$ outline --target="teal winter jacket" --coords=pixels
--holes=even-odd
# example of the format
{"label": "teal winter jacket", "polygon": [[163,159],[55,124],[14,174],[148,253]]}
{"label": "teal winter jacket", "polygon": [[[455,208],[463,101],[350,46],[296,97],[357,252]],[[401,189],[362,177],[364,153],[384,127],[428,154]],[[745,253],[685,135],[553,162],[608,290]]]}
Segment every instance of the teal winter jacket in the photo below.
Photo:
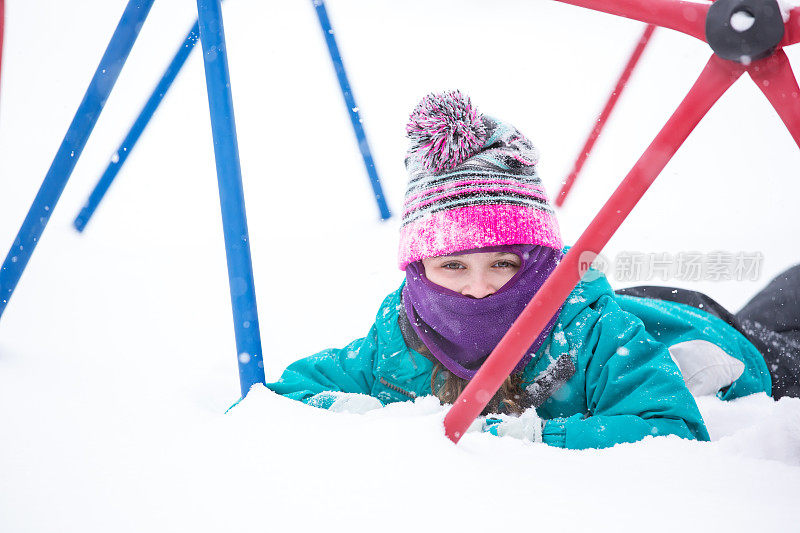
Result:
{"label": "teal winter jacket", "polygon": [[[592,271],[574,289],[565,303],[550,334],[523,371],[523,383],[530,383],[563,354],[568,353],[576,369],[575,374],[535,410],[544,421],[543,440],[546,444],[572,449],[601,448],[624,442],[635,442],[648,436],[673,435],[689,439],[708,440],[709,436],[694,399],[668,349],[671,344],[696,339],[711,341],[745,364],[746,372],[725,391],[725,399],[761,391],[769,392],[770,380],[764,361],[752,345],[733,328],[715,317],[685,305],[643,298],[616,296],[602,274]],[[322,408],[330,407],[338,392],[368,394],[386,404],[430,395],[433,364],[424,356],[406,345],[398,321],[399,313],[404,312],[401,300],[402,286],[383,301],[373,325],[367,335],[340,349],[328,349],[291,364],[276,382],[267,385],[273,392]]]}

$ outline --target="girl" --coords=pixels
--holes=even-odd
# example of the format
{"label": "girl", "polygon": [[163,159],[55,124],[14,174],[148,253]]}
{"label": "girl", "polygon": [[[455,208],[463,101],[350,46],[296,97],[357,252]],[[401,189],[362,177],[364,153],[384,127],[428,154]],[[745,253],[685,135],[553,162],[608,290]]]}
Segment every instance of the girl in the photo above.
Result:
{"label": "girl", "polygon": [[[277,393],[317,407],[338,411],[363,412],[387,404],[433,394],[446,404],[454,401],[564,254],[558,224],[536,170],[538,155],[531,143],[512,126],[480,114],[464,95],[456,91],[426,96],[413,111],[406,131],[412,143],[405,162],[410,178],[405,198],[399,250],[399,267],[407,274],[403,285],[385,299],[368,334],[341,349],[329,349],[291,364],[269,388]],[[481,420],[472,428],[572,449],[599,448],[642,439],[649,435],[675,435],[690,439],[710,439],[692,394],[717,394],[725,400],[774,389],[764,355],[774,361],[777,393],[798,392],[798,369],[790,364],[800,351],[790,338],[769,331],[770,323],[749,303],[740,320],[700,293],[642,286],[615,294],[602,274],[592,269],[581,280],[484,411],[494,416]],[[796,270],[790,284],[796,295],[800,273]]]}

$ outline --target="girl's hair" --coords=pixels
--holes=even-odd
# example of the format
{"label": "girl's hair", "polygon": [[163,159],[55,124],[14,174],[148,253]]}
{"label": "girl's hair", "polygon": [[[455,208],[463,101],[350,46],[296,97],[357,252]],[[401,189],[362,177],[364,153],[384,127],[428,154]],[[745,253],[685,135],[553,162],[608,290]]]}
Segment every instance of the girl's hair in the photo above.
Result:
{"label": "girl's hair", "polygon": [[[482,415],[505,413],[506,414],[520,414],[531,406],[530,395],[524,391],[522,373],[514,373],[504,381],[500,388],[484,409]],[[431,391],[443,403],[453,404],[467,385],[468,380],[459,377],[449,371],[438,361],[433,358],[434,366],[431,376]]]}

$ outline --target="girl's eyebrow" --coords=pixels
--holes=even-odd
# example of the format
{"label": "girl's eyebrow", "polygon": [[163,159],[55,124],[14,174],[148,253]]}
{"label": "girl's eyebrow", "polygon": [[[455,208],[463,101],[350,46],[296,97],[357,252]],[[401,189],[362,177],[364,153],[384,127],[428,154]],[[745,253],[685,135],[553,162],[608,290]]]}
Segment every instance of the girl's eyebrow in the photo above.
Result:
{"label": "girl's eyebrow", "polygon": [[[462,260],[463,256],[468,254],[460,254],[458,255],[452,255],[438,256],[433,259],[440,260]],[[505,256],[510,256],[514,258],[519,258],[516,254],[509,252],[503,252],[499,251],[494,253],[494,258]]]}

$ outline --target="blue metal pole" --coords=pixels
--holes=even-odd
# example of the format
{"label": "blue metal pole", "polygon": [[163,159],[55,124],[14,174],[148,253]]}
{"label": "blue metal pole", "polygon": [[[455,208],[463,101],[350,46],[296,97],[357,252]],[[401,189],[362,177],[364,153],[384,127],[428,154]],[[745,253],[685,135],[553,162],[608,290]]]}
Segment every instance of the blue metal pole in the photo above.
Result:
{"label": "blue metal pole", "polygon": [[0,318],[42,234],[84,147],[150,10],[154,0],[130,0],[121,18],[87,90],[25,219],[0,270]]}
{"label": "blue metal pole", "polygon": [[161,102],[188,58],[199,37],[198,22],[191,29],[143,108],[140,114],[119,147],[78,215],[72,224],[79,232],[83,231],[100,203],[158,108]]}
{"label": "blue metal pole", "polygon": [[357,105],[356,105],[334,34],[323,0],[312,0],[322,29],[348,111],[357,140],[379,209],[382,220],[388,220],[391,216],[375,166],[362,124]]}
{"label": "blue metal pole", "polygon": [[220,0],[197,0],[200,36],[203,52],[219,189],[237,350],[242,398],[246,395],[253,384],[265,382],[262,354],[243,190],[225,40]]}

